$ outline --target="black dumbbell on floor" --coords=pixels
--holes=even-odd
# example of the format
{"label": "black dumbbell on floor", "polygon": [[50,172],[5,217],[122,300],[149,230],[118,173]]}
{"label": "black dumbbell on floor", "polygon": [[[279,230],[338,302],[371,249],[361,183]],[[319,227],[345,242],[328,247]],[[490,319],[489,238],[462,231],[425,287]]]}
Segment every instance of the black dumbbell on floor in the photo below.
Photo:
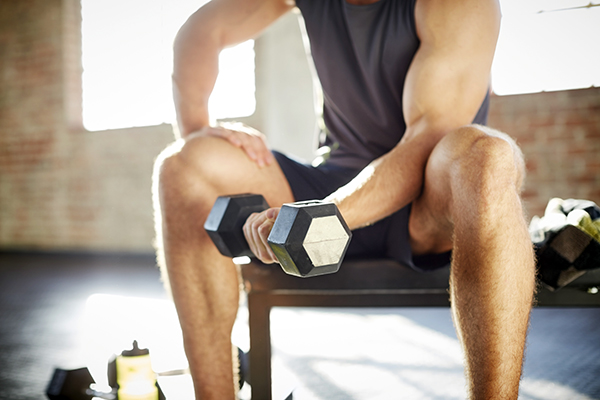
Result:
{"label": "black dumbbell on floor", "polygon": [[46,390],[46,396],[52,400],[90,400],[94,398],[100,398],[108,400],[113,400],[117,398],[116,391],[109,393],[103,393],[92,390],[90,387],[95,382],[88,369],[84,368],[69,370],[57,368],[54,371],[51,379]]}
{"label": "black dumbbell on floor", "polygon": [[[350,242],[352,234],[335,205],[319,201],[308,201],[287,204],[283,205],[268,238],[268,242],[285,272],[291,275],[302,277],[315,276],[337,272]],[[253,256],[244,237],[242,227],[249,216],[253,213],[265,210],[269,207],[262,195],[244,194],[243,195],[223,196],[217,199],[208,217],[204,227],[207,232],[221,253],[229,257]]]}

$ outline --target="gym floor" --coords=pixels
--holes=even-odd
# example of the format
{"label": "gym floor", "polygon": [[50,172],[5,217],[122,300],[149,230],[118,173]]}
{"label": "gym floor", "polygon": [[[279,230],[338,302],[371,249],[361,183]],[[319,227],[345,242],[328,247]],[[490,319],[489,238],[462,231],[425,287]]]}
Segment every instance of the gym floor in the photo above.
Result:
{"label": "gym floor", "polygon": [[[176,316],[161,282],[152,255],[107,255],[0,252],[0,400],[37,400],[45,398],[45,388],[55,367],[70,369],[86,366],[102,372],[109,354],[126,348],[133,337],[150,349],[156,369],[163,371],[185,368]],[[337,309],[277,308],[272,313],[274,399],[283,399],[293,390],[293,399],[465,399],[461,354],[448,309]],[[600,308],[584,309],[557,309],[542,308],[533,310],[520,399],[600,399]],[[191,400],[189,375],[159,378],[169,400]],[[247,350],[247,326],[243,323],[247,311],[242,304],[232,341]],[[248,398],[247,386],[241,398]]]}

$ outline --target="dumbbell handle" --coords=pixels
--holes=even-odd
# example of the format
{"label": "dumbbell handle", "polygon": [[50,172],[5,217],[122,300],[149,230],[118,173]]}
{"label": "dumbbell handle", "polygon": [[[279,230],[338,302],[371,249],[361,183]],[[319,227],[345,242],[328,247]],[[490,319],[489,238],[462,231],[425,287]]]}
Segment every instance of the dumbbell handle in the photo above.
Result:
{"label": "dumbbell handle", "polygon": [[94,390],[90,388],[86,388],[85,393],[86,395],[96,397],[94,398],[99,398],[107,400],[113,400],[117,399],[116,390],[116,389],[112,392],[102,392]]}

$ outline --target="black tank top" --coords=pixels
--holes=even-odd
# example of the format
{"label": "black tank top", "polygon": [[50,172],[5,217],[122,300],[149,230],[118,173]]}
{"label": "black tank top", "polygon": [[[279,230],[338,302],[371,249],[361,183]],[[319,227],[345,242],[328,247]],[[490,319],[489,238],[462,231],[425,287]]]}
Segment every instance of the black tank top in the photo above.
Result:
{"label": "black tank top", "polygon": [[[323,90],[323,117],[327,131],[327,135],[321,135],[320,144],[333,148],[328,163],[340,166],[360,169],[376,158],[388,152],[400,141],[406,129],[403,113],[402,96],[406,74],[420,43],[416,31],[414,16],[415,0],[381,0],[372,4],[359,6],[349,4],[344,0],[295,0],[303,16],[317,73]],[[473,123],[486,124],[489,99],[487,95]]]}

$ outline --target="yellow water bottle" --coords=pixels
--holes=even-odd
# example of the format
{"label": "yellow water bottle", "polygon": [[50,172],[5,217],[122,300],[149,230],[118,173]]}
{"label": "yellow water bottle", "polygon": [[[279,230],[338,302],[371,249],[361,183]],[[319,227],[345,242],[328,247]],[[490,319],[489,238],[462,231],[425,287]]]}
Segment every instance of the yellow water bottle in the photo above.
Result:
{"label": "yellow water bottle", "polygon": [[139,349],[137,341],[134,341],[132,350],[124,350],[116,359],[117,382],[119,387],[118,392],[118,396],[119,400],[158,400],[158,389],[156,385],[156,377],[151,365],[149,349]]}

